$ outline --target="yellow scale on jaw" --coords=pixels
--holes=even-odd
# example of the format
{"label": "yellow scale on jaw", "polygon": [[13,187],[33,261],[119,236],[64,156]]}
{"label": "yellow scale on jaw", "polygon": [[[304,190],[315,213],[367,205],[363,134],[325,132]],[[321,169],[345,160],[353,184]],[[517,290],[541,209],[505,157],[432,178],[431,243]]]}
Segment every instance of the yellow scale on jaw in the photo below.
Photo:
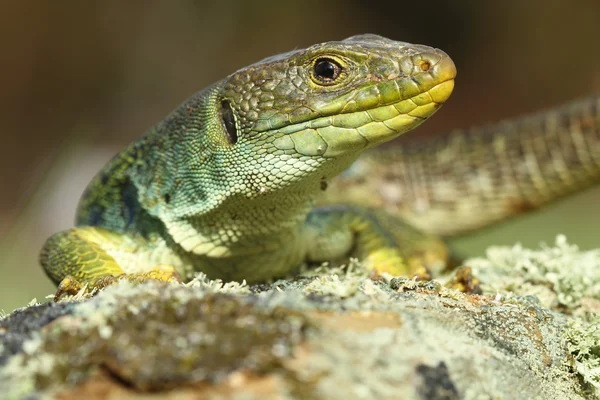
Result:
{"label": "yellow scale on jaw", "polygon": [[299,153],[309,156],[320,155],[326,157],[333,157],[354,150],[360,150],[390,140],[403,133],[413,129],[434,113],[439,106],[450,96],[454,87],[454,80],[448,80],[435,86],[428,91],[391,105],[377,107],[367,110],[317,118],[313,120],[287,126],[278,130],[286,135],[276,139],[273,143],[279,150],[289,150],[294,149]]}

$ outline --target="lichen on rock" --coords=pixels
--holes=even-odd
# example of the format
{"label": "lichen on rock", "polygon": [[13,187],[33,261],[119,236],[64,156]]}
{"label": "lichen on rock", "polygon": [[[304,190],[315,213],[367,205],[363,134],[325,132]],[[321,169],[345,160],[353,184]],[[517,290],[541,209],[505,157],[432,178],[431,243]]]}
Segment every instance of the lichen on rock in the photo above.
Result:
{"label": "lichen on rock", "polygon": [[[432,282],[401,278],[372,280],[356,260],[346,269],[326,267],[306,272],[301,276],[257,286],[208,280],[203,274],[188,284],[119,283],[90,298],[73,298],[65,302],[30,306],[16,311],[0,321],[0,392],[10,399],[43,394],[72,398],[140,398],[151,395],[163,398],[326,399],[395,399],[399,398],[432,399],[516,398],[591,399],[600,397],[600,324],[598,319],[600,252],[582,252],[559,237],[555,246],[546,246],[534,251],[519,247],[490,249],[487,259],[468,260],[462,272]],[[452,288],[462,287],[467,293]]]}

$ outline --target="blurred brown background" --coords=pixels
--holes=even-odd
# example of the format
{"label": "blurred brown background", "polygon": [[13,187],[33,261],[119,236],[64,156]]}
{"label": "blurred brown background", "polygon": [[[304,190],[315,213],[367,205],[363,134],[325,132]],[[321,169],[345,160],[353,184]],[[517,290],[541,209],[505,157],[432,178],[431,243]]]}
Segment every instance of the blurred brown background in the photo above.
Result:
{"label": "blurred brown background", "polygon": [[[449,103],[416,133],[422,136],[514,116],[600,91],[600,2],[593,0],[414,1],[335,0],[323,1],[181,1],[78,2],[3,2],[0,6],[0,141],[0,308],[8,312],[36,297],[40,300],[55,290],[37,264],[37,254],[45,238],[52,233],[71,226],[76,202],[87,182],[112,155],[155,123],[192,93],[246,65],[273,54],[323,41],[340,39],[358,33],[372,32],[399,40],[427,44],[444,49],[455,59],[459,72],[456,89]],[[512,244],[518,242],[534,247],[541,241],[552,242],[556,234],[565,233],[571,241],[585,248],[598,246],[600,190],[595,189],[485,232],[452,242],[463,255],[478,255],[489,244]]]}

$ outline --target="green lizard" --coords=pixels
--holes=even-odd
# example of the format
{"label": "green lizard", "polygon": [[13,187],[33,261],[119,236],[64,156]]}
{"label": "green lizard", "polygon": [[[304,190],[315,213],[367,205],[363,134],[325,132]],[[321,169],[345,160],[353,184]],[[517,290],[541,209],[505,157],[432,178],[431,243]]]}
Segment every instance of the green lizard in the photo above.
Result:
{"label": "green lizard", "polygon": [[[271,57],[240,70],[191,97],[164,120],[114,158],[90,183],[79,205],[76,227],[50,237],[41,252],[41,264],[51,279],[59,284],[57,295],[76,292],[85,284],[96,289],[123,278],[135,281],[189,279],[199,270],[214,278],[258,282],[285,275],[304,262],[322,262],[358,256],[373,273],[412,274],[434,264],[446,261],[446,248],[438,238],[420,232],[392,214],[399,212],[413,224],[435,233],[430,212],[423,212],[423,199],[428,200],[426,211],[437,211],[439,205],[449,204],[451,212],[476,206],[481,218],[492,195],[507,201],[513,198],[482,190],[468,203],[469,190],[462,196],[435,192],[432,179],[423,182],[426,196],[411,195],[408,184],[402,208],[388,198],[391,193],[383,187],[390,176],[401,181],[407,171],[406,162],[414,162],[418,172],[430,166],[443,179],[445,173],[469,172],[480,166],[484,173],[501,162],[499,155],[518,149],[507,161],[518,159],[518,151],[526,155],[518,138],[510,132],[482,140],[470,132],[455,134],[446,147],[436,145],[414,152],[411,148],[385,151],[360,163],[335,185],[344,188],[328,197],[356,203],[391,206],[390,213],[377,212],[360,205],[314,206],[332,178],[348,168],[365,150],[394,138],[418,126],[447,100],[453,89],[456,70],[451,58],[438,49],[389,40],[375,35],[360,35],[338,42],[329,42]],[[555,118],[559,127],[564,121],[559,116],[589,116],[597,127],[597,101],[589,101],[552,119],[537,116],[520,124],[535,127]],[[357,180],[370,191],[358,194],[349,187]],[[590,161],[577,168],[597,177]],[[578,145],[576,154],[589,154],[593,150]],[[564,162],[564,158],[551,156],[551,164]],[[481,159],[487,157],[495,160],[487,164]],[[530,179],[529,187],[540,182]],[[533,145],[539,154],[541,145]]]}
{"label": "green lizard", "polygon": [[96,288],[123,277],[134,280],[190,278],[199,270],[210,277],[255,282],[285,275],[304,261],[318,262],[356,255],[375,271],[402,274],[408,272],[400,249],[374,216],[359,208],[312,208],[329,180],[348,167],[366,149],[390,140],[420,124],[443,104],[452,92],[456,70],[448,55],[434,48],[394,41],[374,35],[360,35],[338,42],[329,42],[271,57],[240,70],[192,96],[164,120],[114,158],[92,181],[82,197],[77,215],[77,227],[56,234],[47,241],[40,256],[42,266],[52,280],[59,284],[58,294],[77,291],[84,283]]}

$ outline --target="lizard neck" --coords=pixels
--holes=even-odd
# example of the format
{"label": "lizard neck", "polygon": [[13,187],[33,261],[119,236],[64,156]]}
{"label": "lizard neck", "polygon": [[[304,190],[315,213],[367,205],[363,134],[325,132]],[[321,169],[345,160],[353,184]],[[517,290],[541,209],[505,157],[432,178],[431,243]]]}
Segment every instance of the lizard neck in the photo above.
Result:
{"label": "lizard neck", "polygon": [[194,254],[217,258],[248,255],[290,247],[297,247],[307,215],[314,206],[321,194],[326,189],[328,179],[336,175],[351,164],[356,157],[349,157],[344,160],[325,165],[295,182],[291,182],[281,190],[273,190],[262,193],[258,192],[251,197],[239,193],[228,196],[217,206],[205,212],[172,222],[164,221],[171,235],[186,251]]}

